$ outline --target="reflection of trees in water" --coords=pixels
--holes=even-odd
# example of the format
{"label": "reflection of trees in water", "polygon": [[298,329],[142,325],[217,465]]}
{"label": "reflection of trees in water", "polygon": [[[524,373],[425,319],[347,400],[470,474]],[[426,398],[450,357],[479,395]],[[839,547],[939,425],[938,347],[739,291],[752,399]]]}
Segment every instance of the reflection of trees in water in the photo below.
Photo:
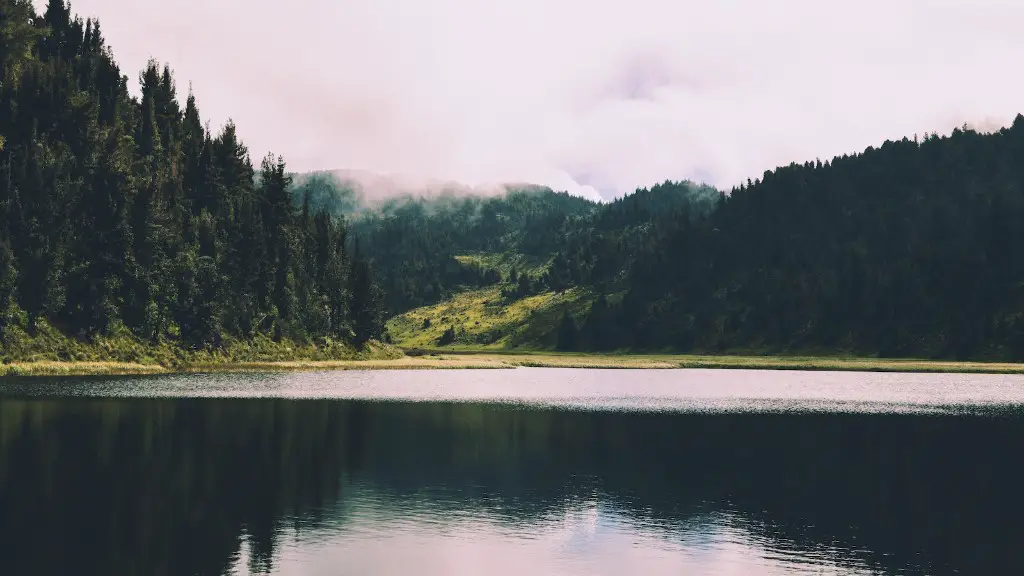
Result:
{"label": "reflection of trees in water", "polygon": [[0,521],[3,527],[1,566],[13,573],[53,574],[84,573],[219,574],[229,565],[244,532],[255,565],[269,569],[278,528],[285,522],[343,521],[334,505],[352,481],[398,504],[428,500],[440,510],[482,510],[509,523],[529,522],[563,513],[570,502],[591,499],[594,494],[624,514],[664,528],[666,534],[706,513],[725,508],[744,517],[744,526],[782,547],[799,550],[829,547],[858,549],[860,558],[893,569],[930,565],[929,572],[961,571],[991,573],[1020,563],[1022,473],[1014,461],[1024,443],[1024,425],[1017,419],[883,416],[791,415],[678,415],[541,411],[469,404],[417,404],[269,400],[94,400],[18,401],[0,401]]}
{"label": "reflection of trees in water", "polygon": [[342,405],[314,403],[212,401],[72,400],[31,402],[0,400],[0,418],[5,422],[0,439],[0,521],[3,527],[1,571],[11,574],[220,574],[226,567],[244,528],[255,556],[272,555],[274,525],[284,515],[314,511],[335,495],[345,458]]}

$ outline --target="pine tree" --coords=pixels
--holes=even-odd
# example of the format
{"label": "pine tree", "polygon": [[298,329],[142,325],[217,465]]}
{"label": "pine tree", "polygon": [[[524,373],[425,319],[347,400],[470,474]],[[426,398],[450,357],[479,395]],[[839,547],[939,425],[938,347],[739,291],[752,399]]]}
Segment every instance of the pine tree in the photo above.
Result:
{"label": "pine tree", "polygon": [[566,309],[563,315],[558,328],[556,348],[561,351],[570,351],[577,349],[578,337],[578,328],[575,321]]}
{"label": "pine tree", "polygon": [[15,290],[15,286],[17,278],[17,270],[15,261],[13,251],[7,238],[0,234],[0,341],[1,343],[8,320],[8,315]]}
{"label": "pine tree", "polygon": [[438,346],[445,346],[454,343],[456,339],[456,335],[455,330],[453,326],[449,326],[442,334],[437,341]]}
{"label": "pine tree", "polygon": [[[31,0],[0,0],[0,95],[12,89],[19,83],[23,69],[30,61],[33,49],[43,34],[43,30],[34,25],[35,12]],[[0,151],[5,148],[5,130],[0,126]]]}
{"label": "pine tree", "polygon": [[351,313],[354,336],[354,343],[358,346],[362,346],[371,339],[380,339],[383,335],[383,319],[382,300],[377,287],[373,281],[370,265],[360,256],[358,240],[356,241],[353,253],[350,277],[352,294],[351,301]]}
{"label": "pine tree", "polygon": [[56,224],[52,218],[54,211],[49,193],[57,186],[45,173],[52,172],[46,165],[45,150],[39,143],[25,149],[21,189],[14,193],[11,214],[14,218],[11,228],[18,249],[15,255],[19,262],[17,298],[19,304],[27,313],[29,330],[34,331],[38,319],[60,306],[57,249],[51,242],[53,228]]}
{"label": "pine tree", "polygon": [[269,154],[262,160],[260,193],[265,207],[263,221],[269,234],[269,245],[272,259],[273,283],[272,304],[276,310],[276,320],[275,335],[278,339],[283,331],[291,326],[295,309],[295,299],[293,267],[294,253],[293,241],[295,216],[289,189],[292,180],[286,175],[284,160]]}
{"label": "pine tree", "polygon": [[328,230],[327,237],[321,240],[328,242],[327,247],[328,251],[322,289],[326,293],[329,321],[329,333],[338,339],[349,339],[352,335],[352,324],[350,310],[350,302],[352,279],[349,273],[349,264],[345,249],[346,233],[344,227],[339,225],[337,230],[332,233]]}

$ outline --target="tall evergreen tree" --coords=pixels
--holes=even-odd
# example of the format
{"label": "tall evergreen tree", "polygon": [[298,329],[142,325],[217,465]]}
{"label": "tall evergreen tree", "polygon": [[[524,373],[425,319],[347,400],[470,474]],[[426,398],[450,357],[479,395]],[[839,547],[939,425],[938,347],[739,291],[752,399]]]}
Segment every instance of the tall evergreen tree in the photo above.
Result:
{"label": "tall evergreen tree", "polygon": [[559,325],[557,336],[556,348],[561,351],[569,351],[577,349],[578,341],[578,327],[575,321],[566,309],[563,315]]}
{"label": "tall evergreen tree", "polygon": [[350,277],[352,294],[351,299],[351,313],[354,342],[361,346],[371,339],[383,337],[383,312],[381,299],[377,288],[373,282],[372,273],[369,263],[363,259],[360,253],[358,240],[356,241],[351,263]]}
{"label": "tall evergreen tree", "polygon": [[15,290],[15,285],[17,278],[17,270],[13,251],[7,238],[0,234],[0,343],[2,343],[3,333],[8,320],[8,315]]}

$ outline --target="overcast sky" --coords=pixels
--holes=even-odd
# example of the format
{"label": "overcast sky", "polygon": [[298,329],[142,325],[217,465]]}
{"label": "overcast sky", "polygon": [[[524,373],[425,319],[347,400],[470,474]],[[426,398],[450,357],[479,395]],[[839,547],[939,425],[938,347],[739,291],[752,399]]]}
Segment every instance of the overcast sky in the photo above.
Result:
{"label": "overcast sky", "polygon": [[466,182],[529,181],[607,198],[667,179],[690,178],[728,188],[778,165],[858,151],[887,139],[949,129],[966,122],[985,130],[1009,123],[1024,107],[1024,2],[1013,0],[702,1],[628,0],[74,0],[73,12],[96,17],[124,72],[133,80],[150,57],[171,63],[183,101],[191,81],[203,116],[216,127],[233,117],[256,162],[269,150],[283,155],[292,170],[363,169],[418,178],[450,178]]}

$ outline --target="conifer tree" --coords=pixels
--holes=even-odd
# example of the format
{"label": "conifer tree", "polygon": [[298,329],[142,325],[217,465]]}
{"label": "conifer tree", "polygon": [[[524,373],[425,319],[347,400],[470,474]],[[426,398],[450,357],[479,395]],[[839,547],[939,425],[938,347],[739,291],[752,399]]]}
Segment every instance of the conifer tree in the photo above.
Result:
{"label": "conifer tree", "polygon": [[15,261],[13,251],[7,238],[0,234],[0,342],[2,342],[3,335],[5,327],[8,321],[8,315],[15,290],[15,285],[17,278],[17,270]]}
{"label": "conifer tree", "polygon": [[382,303],[378,289],[373,282],[372,273],[369,263],[363,259],[359,251],[359,245],[357,239],[353,252],[350,276],[352,290],[351,307],[352,326],[354,334],[354,341],[359,347],[371,339],[383,337],[383,316]]}
{"label": "conifer tree", "polygon": [[577,349],[578,331],[577,324],[567,310],[565,310],[559,325],[557,336],[556,348],[561,351],[569,351]]}

